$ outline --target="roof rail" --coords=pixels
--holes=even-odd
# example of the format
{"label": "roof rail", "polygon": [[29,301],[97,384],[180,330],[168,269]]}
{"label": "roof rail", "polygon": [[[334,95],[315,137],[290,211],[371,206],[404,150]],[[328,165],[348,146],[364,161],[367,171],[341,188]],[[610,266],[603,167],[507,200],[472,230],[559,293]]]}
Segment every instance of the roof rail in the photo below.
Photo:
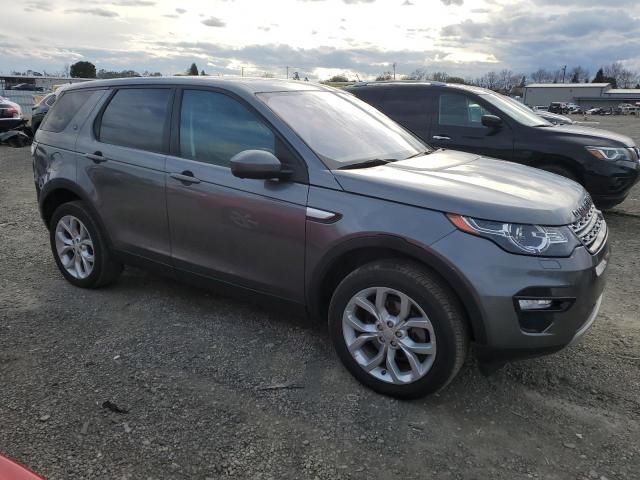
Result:
{"label": "roof rail", "polygon": [[438,86],[446,86],[448,83],[438,81],[426,80],[427,81],[415,80],[384,80],[382,81],[362,81],[354,83],[351,87],[359,87],[372,85],[391,84],[416,84]]}

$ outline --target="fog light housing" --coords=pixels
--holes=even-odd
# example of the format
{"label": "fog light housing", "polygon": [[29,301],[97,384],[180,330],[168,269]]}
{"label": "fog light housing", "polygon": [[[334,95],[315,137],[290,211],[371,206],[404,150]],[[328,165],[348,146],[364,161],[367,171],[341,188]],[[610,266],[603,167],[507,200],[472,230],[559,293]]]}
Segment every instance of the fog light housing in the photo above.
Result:
{"label": "fog light housing", "polygon": [[549,299],[519,299],[518,304],[521,311],[533,311],[546,310],[551,308],[553,304],[553,300]]}

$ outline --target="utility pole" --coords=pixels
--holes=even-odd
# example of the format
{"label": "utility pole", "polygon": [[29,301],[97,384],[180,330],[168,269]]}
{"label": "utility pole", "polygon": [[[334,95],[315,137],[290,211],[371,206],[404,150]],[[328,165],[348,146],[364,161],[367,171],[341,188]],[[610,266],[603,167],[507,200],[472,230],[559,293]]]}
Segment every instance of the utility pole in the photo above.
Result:
{"label": "utility pole", "polygon": [[396,64],[394,61],[393,66],[393,79],[396,80]]}
{"label": "utility pole", "polygon": [[244,68],[246,67],[242,66],[241,69],[241,76],[244,77]]}
{"label": "utility pole", "polygon": [[563,70],[562,68],[563,72],[562,82],[564,85],[565,81],[565,77],[567,65],[564,65]]}
{"label": "utility pole", "polygon": [[286,66],[286,79],[290,78],[289,77],[289,66]]}

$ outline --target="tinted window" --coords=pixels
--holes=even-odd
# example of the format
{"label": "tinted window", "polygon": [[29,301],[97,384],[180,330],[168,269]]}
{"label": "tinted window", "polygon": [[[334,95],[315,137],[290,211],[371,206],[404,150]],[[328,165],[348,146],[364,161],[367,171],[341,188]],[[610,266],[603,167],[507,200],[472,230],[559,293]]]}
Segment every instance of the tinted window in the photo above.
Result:
{"label": "tinted window", "polygon": [[62,95],[45,118],[41,127],[42,130],[54,132],[60,132],[65,129],[82,106],[93,93],[93,91],[83,90],[66,92]]}
{"label": "tinted window", "polygon": [[167,116],[170,93],[170,89],[122,89],[116,93],[103,113],[100,125],[99,138],[101,142],[156,152],[162,151],[165,139],[164,129]]}
{"label": "tinted window", "polygon": [[458,94],[440,94],[439,107],[438,124],[443,125],[473,128],[483,128],[481,121],[481,117],[490,113],[482,107],[474,100],[464,95]]}
{"label": "tinted window", "polygon": [[242,151],[250,149],[257,149],[266,150],[276,154],[275,135],[256,115],[236,100],[224,94],[206,91],[186,90],[183,95],[181,111],[180,132],[180,155],[186,158],[228,167],[233,156]]}

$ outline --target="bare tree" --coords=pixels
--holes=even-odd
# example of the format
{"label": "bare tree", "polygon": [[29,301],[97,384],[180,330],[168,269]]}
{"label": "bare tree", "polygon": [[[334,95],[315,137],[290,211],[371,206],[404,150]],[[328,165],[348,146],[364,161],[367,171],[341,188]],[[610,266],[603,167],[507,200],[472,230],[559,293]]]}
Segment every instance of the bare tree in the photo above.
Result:
{"label": "bare tree", "polygon": [[414,80],[419,81],[424,80],[426,79],[428,74],[424,68],[418,68],[412,72],[408,75],[404,76],[403,78],[407,80]]}
{"label": "bare tree", "polygon": [[534,72],[530,75],[532,80],[536,83],[551,83],[553,80],[553,76],[550,72],[545,69],[541,68],[538,69],[538,70]]}

